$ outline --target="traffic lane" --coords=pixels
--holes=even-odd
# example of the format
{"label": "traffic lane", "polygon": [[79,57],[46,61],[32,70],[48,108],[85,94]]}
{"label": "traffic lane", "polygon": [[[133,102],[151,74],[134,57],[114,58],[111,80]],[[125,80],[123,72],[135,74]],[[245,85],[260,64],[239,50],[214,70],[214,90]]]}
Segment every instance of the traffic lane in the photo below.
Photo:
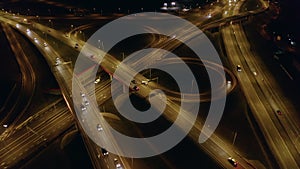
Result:
{"label": "traffic lane", "polygon": [[[268,101],[270,105],[272,109],[272,110],[268,112],[272,120],[277,127],[278,130],[286,141],[286,145],[288,146],[290,151],[293,155],[295,159],[299,159],[300,157],[298,151],[294,151],[296,147],[296,144],[292,141],[297,139],[297,124],[296,126],[287,118],[277,118],[278,115],[274,112],[279,109],[278,106],[282,106],[282,109],[285,110],[285,106],[289,106],[289,102],[285,102],[285,104],[282,103],[281,97],[280,97],[275,93],[279,93],[282,91],[280,90],[276,91],[274,87],[272,86],[277,86],[275,82],[273,83],[275,84],[270,84],[269,80],[273,80],[272,76],[269,72],[268,70],[264,69],[265,68],[263,63],[259,62],[260,59],[252,55],[251,51],[250,53],[250,48],[245,47],[245,45],[243,47],[243,48],[246,52],[242,55],[245,59],[248,64],[248,66],[251,66],[260,73],[259,74],[258,76],[254,76],[256,79],[257,84],[262,92],[267,103]],[[241,26],[237,26],[236,36],[241,38],[239,38],[238,42],[239,41],[245,42],[240,44],[241,45],[246,44],[248,44],[247,41],[246,37],[243,31],[238,31],[242,29]],[[289,108],[293,109],[292,106]]]}
{"label": "traffic lane", "polygon": [[[243,87],[243,85],[247,86],[247,92],[244,92],[247,97],[248,94],[249,101],[250,105],[252,104],[253,113],[254,112],[261,112],[259,113],[255,114],[261,123],[259,124],[261,128],[265,129],[263,130],[262,130],[267,140],[271,142],[272,144],[277,146],[271,148],[277,155],[278,158],[280,158],[281,162],[284,162],[281,157],[278,157],[279,156],[278,152],[284,152],[287,156],[292,157],[289,155],[291,155],[286,146],[284,142],[276,128],[268,115],[268,110],[265,109],[263,104],[259,97],[256,93],[256,90],[251,87],[252,83],[248,76],[252,77],[253,74],[249,70],[245,69],[246,70],[242,72],[247,72],[247,70],[249,74],[243,74],[243,76],[239,73],[237,77],[245,83],[241,84]],[[242,54],[237,52],[241,49],[239,49],[238,45],[232,45],[236,47],[228,49],[229,52],[233,52],[228,56],[237,56]],[[246,69],[247,65],[239,59],[241,57],[233,57],[230,59],[235,60],[234,64],[241,64]],[[227,36],[226,39],[230,40],[233,42],[237,43],[235,39],[235,34],[236,33],[232,32],[231,36]],[[231,28],[228,28],[228,31],[230,35]],[[270,125],[265,125],[266,123]],[[252,92],[249,91],[252,89]],[[281,151],[278,150],[281,149]],[[236,49],[234,50],[231,49]]]}
{"label": "traffic lane", "polygon": [[36,80],[36,76],[30,63],[24,51],[21,47],[12,29],[6,24],[2,24],[2,26],[8,40],[10,44],[11,48],[15,55],[22,75],[21,78],[21,89],[20,93],[18,97],[15,101],[13,105],[10,109],[11,110],[5,110],[8,112],[4,119],[0,123],[8,125],[8,129],[7,127],[5,131],[1,136],[1,139],[3,139],[11,134],[12,131],[16,123],[16,121],[19,117],[23,115],[29,105],[34,93],[35,86]]}
{"label": "traffic lane", "polygon": [[[24,145],[23,143],[30,139],[26,138],[28,137],[27,134],[30,133],[31,130],[27,129],[30,127],[26,126],[23,130],[22,135],[17,137],[18,138],[12,137],[11,136],[10,140],[5,140],[8,141],[9,141],[9,145],[7,146],[12,147],[20,147],[19,145],[23,146]],[[44,127],[44,124],[42,123],[38,123],[36,124],[32,123],[33,127],[37,126],[41,126]],[[6,155],[12,151],[14,150],[7,150],[9,151],[4,151],[4,154],[1,154],[1,157],[5,155]],[[61,114],[61,112],[57,113],[59,114],[55,114],[55,116],[51,118],[53,118],[58,117],[65,114]],[[46,122],[46,126],[51,124],[47,123]],[[32,134],[34,135],[29,135],[34,137],[36,135]],[[12,145],[14,144],[19,144],[16,146]],[[36,129],[34,128],[29,128],[32,129]],[[4,150],[3,148],[2,150]],[[67,117],[68,119],[68,116]]]}
{"label": "traffic lane", "polygon": [[[25,142],[21,143],[18,143],[20,144],[15,146],[20,149],[18,149],[10,154],[5,156],[7,166],[8,164],[12,166],[13,166],[19,162],[19,160],[20,160],[37,150],[40,146],[39,145],[43,144],[41,145],[48,143],[49,137],[54,136],[58,136],[56,135],[60,134],[60,129],[57,128],[65,127],[64,128],[69,126],[70,125],[65,126],[65,125],[68,121],[72,121],[73,120],[68,117],[66,118],[60,118],[56,121],[57,123],[52,124],[50,123],[49,125],[53,126],[53,125],[57,127],[56,129],[50,128],[46,126],[44,128],[43,126],[39,128],[29,128],[28,126],[28,132],[25,134],[26,138],[24,138]],[[54,132],[59,131],[59,133]],[[28,154],[26,156],[25,152],[26,153]],[[48,135],[46,134],[44,133],[48,133]],[[52,138],[50,138],[50,139],[54,139]]]}

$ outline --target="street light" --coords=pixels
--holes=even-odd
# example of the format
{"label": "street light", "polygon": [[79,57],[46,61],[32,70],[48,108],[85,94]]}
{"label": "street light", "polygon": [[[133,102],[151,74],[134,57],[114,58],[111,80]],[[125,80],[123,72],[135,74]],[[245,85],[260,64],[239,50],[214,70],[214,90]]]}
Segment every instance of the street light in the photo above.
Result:
{"label": "street light", "polygon": [[38,20],[38,22],[40,22],[40,18],[37,14],[36,17]]}
{"label": "street light", "polygon": [[234,134],[232,145],[233,147],[236,140],[237,135],[237,131],[235,131]]}
{"label": "street light", "polygon": [[82,34],[83,38],[84,42],[85,40],[85,36],[84,32],[80,30],[79,33]]}
{"label": "street light", "polygon": [[51,19],[48,20],[50,24],[51,29],[52,27],[53,29],[53,23]]}
{"label": "street light", "polygon": [[51,15],[51,9],[48,9],[49,15],[50,17]]}
{"label": "street light", "polygon": [[101,43],[100,42],[102,41],[98,40],[98,47],[100,50],[100,45]]}
{"label": "street light", "polygon": [[125,55],[123,51],[122,54],[122,60],[124,60]]}

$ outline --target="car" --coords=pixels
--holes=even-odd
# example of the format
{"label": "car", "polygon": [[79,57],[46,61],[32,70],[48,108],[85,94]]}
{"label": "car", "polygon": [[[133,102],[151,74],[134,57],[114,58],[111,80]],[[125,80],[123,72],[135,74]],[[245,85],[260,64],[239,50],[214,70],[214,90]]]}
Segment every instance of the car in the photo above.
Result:
{"label": "car", "polygon": [[240,65],[237,65],[237,71],[239,72],[243,71],[242,70]]}
{"label": "car", "polygon": [[101,153],[102,151],[103,156],[107,156],[109,153],[105,148],[101,148]]}
{"label": "car", "polygon": [[103,129],[101,125],[99,124],[97,124],[97,129],[98,131],[102,131]]}
{"label": "car", "polygon": [[136,81],[137,80],[132,80],[131,83],[136,84],[137,84]]}
{"label": "car", "polygon": [[80,91],[80,95],[83,97],[85,97],[85,93],[81,92]]}
{"label": "car", "polygon": [[61,64],[61,62],[59,58],[57,57],[56,56],[55,64],[56,66],[60,64]]}
{"label": "car", "polygon": [[230,157],[228,159],[229,163],[235,167],[237,167],[238,163],[237,162],[234,158]]}
{"label": "car", "polygon": [[26,32],[30,32],[30,28],[29,30],[27,27]]}
{"label": "car", "polygon": [[145,85],[148,85],[149,80],[142,80],[141,83]]}
{"label": "car", "polygon": [[278,115],[282,115],[282,112],[279,110],[276,111]]}
{"label": "car", "polygon": [[85,106],[89,105],[89,101],[87,100],[85,100],[84,103]]}
{"label": "car", "polygon": [[121,169],[122,167],[117,158],[114,158],[114,163],[116,167],[116,169]]}
{"label": "car", "polygon": [[135,91],[139,91],[140,88],[139,87],[135,85],[133,88]]}
{"label": "car", "polygon": [[45,47],[47,47],[48,46],[46,42],[44,42],[43,45]]}
{"label": "car", "polygon": [[80,106],[80,107],[82,111],[85,111],[86,109],[87,108],[83,105]]}
{"label": "car", "polygon": [[137,84],[136,80],[131,80],[130,87],[129,85],[130,90],[137,91],[139,91],[140,88],[137,86]]}
{"label": "car", "polygon": [[98,78],[93,82],[96,84],[100,82],[100,78]]}
{"label": "car", "polygon": [[76,49],[77,49],[79,45],[78,44],[77,42],[74,47]]}

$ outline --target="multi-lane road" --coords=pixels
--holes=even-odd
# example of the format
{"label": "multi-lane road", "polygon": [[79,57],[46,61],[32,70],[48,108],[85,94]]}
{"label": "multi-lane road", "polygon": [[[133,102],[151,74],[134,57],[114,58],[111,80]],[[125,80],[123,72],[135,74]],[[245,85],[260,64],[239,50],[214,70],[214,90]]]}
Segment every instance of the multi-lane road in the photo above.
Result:
{"label": "multi-lane road", "polygon": [[[300,158],[299,153],[299,143],[295,141],[298,135],[299,137],[299,127],[296,119],[291,118],[291,116],[295,115],[295,110],[291,104],[285,100],[284,96],[273,77],[273,76],[265,66],[261,59],[251,50],[250,45],[244,32],[243,27],[239,24],[231,24],[233,25],[226,26],[221,30],[223,36],[226,52],[229,59],[234,67],[241,64],[242,71],[237,73],[238,78],[252,112],[258,123],[262,132],[280,167],[281,168],[299,168],[299,162]],[[232,10],[228,9],[234,15],[238,13],[243,3],[239,3]],[[277,110],[287,113],[283,115],[278,115]],[[263,1],[262,6],[265,5]]]}
{"label": "multi-lane road", "polygon": [[[7,104],[4,109],[3,112],[6,116],[0,121],[1,126],[6,125],[8,126],[5,130],[0,136],[0,140],[1,140],[8,136],[11,132],[15,126],[15,124],[18,120],[18,118],[22,116],[27,109],[33,96],[35,90],[36,84],[36,76],[34,72],[33,68],[29,60],[27,55],[28,55],[21,46],[20,42],[17,39],[13,32],[11,27],[7,24],[2,24],[2,27],[10,44],[11,48],[14,53],[16,57],[16,59],[20,67],[21,77],[21,87],[19,92],[20,92],[16,100],[7,100],[10,102],[15,102],[13,103]],[[8,106],[11,105],[13,106]]]}
{"label": "multi-lane road", "polygon": [[40,116],[29,117],[24,124],[19,125],[14,133],[2,141],[0,147],[0,168],[14,168],[18,166],[24,160],[28,160],[29,157],[34,155],[38,151],[60,135],[64,131],[71,127],[74,123],[73,117],[69,112],[69,110],[61,99],[36,114]]}

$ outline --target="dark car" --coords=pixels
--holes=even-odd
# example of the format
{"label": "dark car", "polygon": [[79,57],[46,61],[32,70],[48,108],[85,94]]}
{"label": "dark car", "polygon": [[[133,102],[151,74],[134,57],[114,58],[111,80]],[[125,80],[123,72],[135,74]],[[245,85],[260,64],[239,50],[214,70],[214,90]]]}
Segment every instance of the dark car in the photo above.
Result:
{"label": "dark car", "polygon": [[237,71],[239,72],[243,71],[242,70],[240,65],[237,65]]}
{"label": "dark car", "polygon": [[103,155],[103,156],[107,156],[109,153],[106,149],[102,148],[101,147],[101,151]]}
{"label": "dark car", "polygon": [[278,115],[281,115],[283,113],[279,110],[276,111]]}
{"label": "dark car", "polygon": [[136,84],[137,84],[136,80],[132,80],[131,83]]}
{"label": "dark car", "polygon": [[116,169],[122,169],[122,167],[117,158],[114,158],[114,162]]}
{"label": "dark car", "polygon": [[133,88],[135,91],[139,91],[140,88],[138,86],[134,86]]}
{"label": "dark car", "polygon": [[228,159],[229,163],[233,165],[235,167],[237,167],[238,163],[237,162],[234,158],[230,157]]}

